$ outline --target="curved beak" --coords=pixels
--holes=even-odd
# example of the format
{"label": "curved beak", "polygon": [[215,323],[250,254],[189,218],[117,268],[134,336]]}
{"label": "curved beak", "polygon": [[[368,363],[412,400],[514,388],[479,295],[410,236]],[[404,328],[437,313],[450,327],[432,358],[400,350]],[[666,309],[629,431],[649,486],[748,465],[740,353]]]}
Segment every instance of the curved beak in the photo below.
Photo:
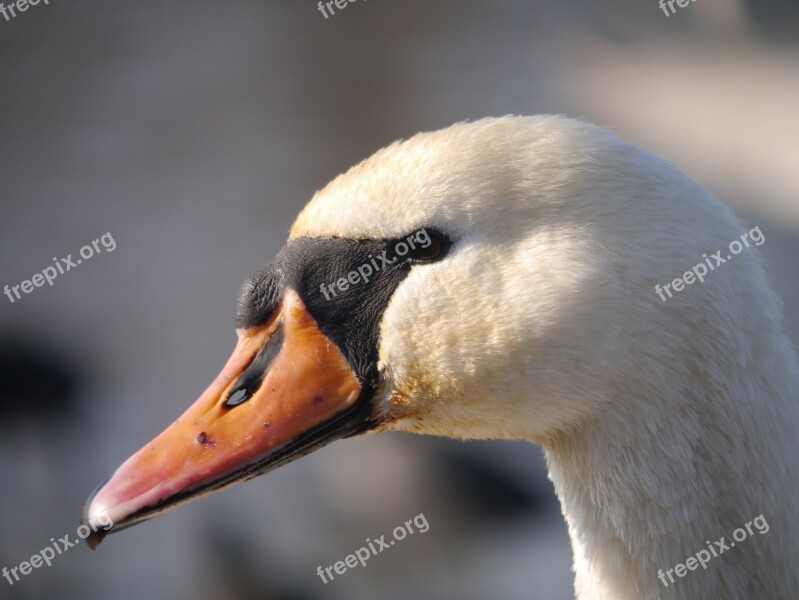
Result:
{"label": "curved beak", "polygon": [[194,404],[162,433],[130,458],[88,499],[84,512],[84,523],[94,531],[87,540],[93,549],[106,535],[254,477],[288,462],[330,442],[364,430],[369,418],[366,400],[359,401],[363,386],[336,345],[325,336],[296,293],[288,289],[280,305],[267,323],[261,326],[237,330],[239,339],[231,357],[216,379]]}

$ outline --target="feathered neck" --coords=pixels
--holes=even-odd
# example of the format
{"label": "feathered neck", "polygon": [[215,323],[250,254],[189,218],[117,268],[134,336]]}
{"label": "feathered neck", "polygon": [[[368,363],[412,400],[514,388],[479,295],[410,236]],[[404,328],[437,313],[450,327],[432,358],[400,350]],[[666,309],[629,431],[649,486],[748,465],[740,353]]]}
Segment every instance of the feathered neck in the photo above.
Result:
{"label": "feathered neck", "polygon": [[[615,394],[599,417],[543,442],[551,476],[566,518],[575,555],[576,590],[579,600],[650,600],[680,597],[687,600],[773,598],[793,598],[799,586],[799,504],[796,498],[799,417],[795,395],[799,383],[795,356],[779,327],[753,327],[699,341],[710,354],[695,354],[699,348],[687,348],[680,363],[643,364],[635,376],[620,379]],[[769,527],[764,534],[757,530],[701,567],[678,576],[674,568],[707,547],[724,537],[728,546],[736,529],[743,528],[761,514]]]}

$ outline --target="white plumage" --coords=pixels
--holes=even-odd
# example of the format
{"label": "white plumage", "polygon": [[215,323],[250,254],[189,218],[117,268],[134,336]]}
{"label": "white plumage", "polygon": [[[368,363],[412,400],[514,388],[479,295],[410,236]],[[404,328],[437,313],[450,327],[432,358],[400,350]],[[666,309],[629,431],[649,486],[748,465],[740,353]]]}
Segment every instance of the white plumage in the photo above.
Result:
{"label": "white plumage", "polygon": [[[320,190],[292,227],[292,236],[398,237],[425,227],[437,227],[457,240],[446,260],[411,271],[392,298],[381,325],[380,360],[392,386],[381,400],[382,428],[461,438],[525,439],[543,446],[574,547],[577,597],[582,600],[722,599],[793,600],[799,596],[799,370],[792,346],[782,331],[780,302],[768,288],[755,248],[748,248],[698,283],[663,303],[654,285],[672,281],[708,255],[739,239],[744,230],[724,205],[670,164],[590,124],[559,117],[508,117],[478,121],[420,135],[382,150]],[[761,514],[771,526],[767,534],[756,534],[665,588],[657,571],[671,568]]]}

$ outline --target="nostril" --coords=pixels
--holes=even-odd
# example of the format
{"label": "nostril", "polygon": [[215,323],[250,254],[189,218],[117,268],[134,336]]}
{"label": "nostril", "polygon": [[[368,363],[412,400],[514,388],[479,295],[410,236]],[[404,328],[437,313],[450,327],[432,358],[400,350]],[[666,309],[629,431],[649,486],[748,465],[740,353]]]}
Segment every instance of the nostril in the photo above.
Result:
{"label": "nostril", "polygon": [[250,391],[246,388],[238,388],[231,393],[228,397],[224,404],[226,407],[231,408],[239,405],[248,400],[251,396]]}
{"label": "nostril", "polygon": [[241,374],[232,390],[223,404],[224,408],[232,408],[240,405],[249,400],[260,387],[272,362],[282,349],[284,341],[283,323],[280,323],[267,342]]}

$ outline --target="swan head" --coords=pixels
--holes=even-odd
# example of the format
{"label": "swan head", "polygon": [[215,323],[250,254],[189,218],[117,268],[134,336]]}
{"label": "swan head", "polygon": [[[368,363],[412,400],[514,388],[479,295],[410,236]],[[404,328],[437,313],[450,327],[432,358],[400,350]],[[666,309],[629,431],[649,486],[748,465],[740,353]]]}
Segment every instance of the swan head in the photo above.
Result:
{"label": "swan head", "polygon": [[[740,236],[740,228],[725,208],[668,163],[627,143],[605,129],[561,117],[509,117],[459,124],[386,147],[331,182],[301,212],[281,253],[243,285],[237,307],[238,343],[230,360],[214,383],[182,417],[125,463],[88,501],[84,519],[93,528],[111,521],[93,539],[260,474],[341,437],[386,429],[471,439],[502,438],[546,442],[608,411],[625,411],[616,402],[620,386],[636,386],[629,374],[649,369],[678,346],[693,326],[691,308],[708,302],[722,311],[724,295],[744,283],[755,259],[743,255],[710,286],[699,286],[664,303],[654,289],[690,268],[704,254]],[[648,371],[649,381],[667,378],[666,372]],[[698,225],[710,219],[718,224],[710,231]]]}

